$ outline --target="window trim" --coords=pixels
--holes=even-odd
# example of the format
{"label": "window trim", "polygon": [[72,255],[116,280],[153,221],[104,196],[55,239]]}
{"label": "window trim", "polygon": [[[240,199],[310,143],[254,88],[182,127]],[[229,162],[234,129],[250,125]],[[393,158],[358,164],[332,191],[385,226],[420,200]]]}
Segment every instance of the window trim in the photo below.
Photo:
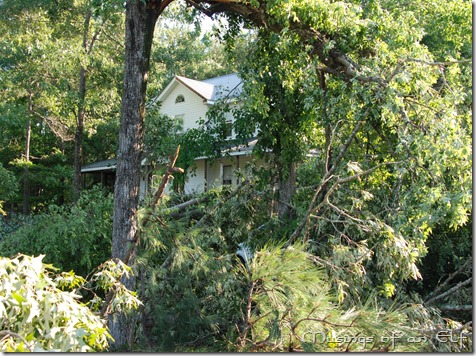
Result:
{"label": "window trim", "polygon": [[175,99],[175,104],[181,103],[185,102],[185,98],[183,94],[179,94]]}
{"label": "window trim", "polygon": [[[222,164],[221,169],[221,175],[222,185],[232,185],[233,179],[233,165],[231,164],[226,164],[228,165]],[[225,179],[225,167],[229,167],[230,171],[230,175],[229,179]]]}

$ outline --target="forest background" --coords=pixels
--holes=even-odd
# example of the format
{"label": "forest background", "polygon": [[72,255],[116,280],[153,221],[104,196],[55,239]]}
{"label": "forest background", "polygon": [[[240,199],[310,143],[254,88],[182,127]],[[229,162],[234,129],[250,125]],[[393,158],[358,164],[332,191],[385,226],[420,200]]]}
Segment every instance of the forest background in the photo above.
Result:
{"label": "forest background", "polygon": [[[257,351],[340,351],[381,350],[414,351],[464,351],[472,349],[472,84],[471,3],[466,1],[413,1],[403,5],[388,1],[285,1],[247,3],[195,2],[164,4],[164,11],[152,7],[154,1],[130,2],[129,10],[142,5],[155,16],[146,85],[141,86],[146,98],[136,137],[144,136],[138,151],[157,163],[154,188],[133,214],[128,228],[118,225],[118,198],[102,187],[83,189],[80,172],[82,164],[121,156],[122,129],[135,126],[124,124],[128,72],[126,28],[130,23],[122,2],[90,0],[64,1],[37,0],[0,2],[0,211],[0,252],[2,265],[0,342],[3,350]],[[201,155],[216,156],[221,152],[224,114],[231,110],[238,119],[234,127],[239,144],[259,127],[256,156],[267,160],[266,167],[247,166],[251,178],[239,176],[239,187],[216,189],[192,197],[180,193],[181,173],[173,173],[177,193],[153,198],[170,159],[181,145],[175,166],[193,170],[193,159]],[[201,79],[236,72],[244,79],[243,104],[237,109],[218,102],[200,128],[184,135],[174,120],[160,115],[152,100],[175,75]],[[119,254],[114,252],[115,231],[134,231],[134,243],[121,242]],[[204,32],[199,25],[206,14],[221,19],[221,27]],[[243,242],[254,256],[241,262],[236,253]]]}

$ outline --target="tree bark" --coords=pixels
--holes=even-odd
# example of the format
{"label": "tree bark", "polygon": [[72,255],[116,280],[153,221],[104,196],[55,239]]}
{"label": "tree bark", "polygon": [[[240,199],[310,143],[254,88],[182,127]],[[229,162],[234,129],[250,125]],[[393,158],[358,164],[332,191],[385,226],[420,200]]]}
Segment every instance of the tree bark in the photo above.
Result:
{"label": "tree bark", "polygon": [[[146,91],[151,48],[156,20],[167,4],[159,5],[154,1],[129,0],[126,5],[125,56],[124,90],[122,99],[121,120],[119,139],[118,157],[114,195],[114,210],[112,240],[112,257],[120,259],[124,261],[131,244],[136,242],[138,229],[137,212],[139,201],[139,191],[142,147],[143,137],[143,124],[145,113]],[[109,318],[109,325],[110,331],[115,341],[111,346],[113,350],[124,349],[130,346],[131,340],[130,335],[134,325],[129,324],[126,315],[117,315],[116,320]],[[126,288],[135,289],[135,278],[132,277],[124,281]],[[128,264],[135,262],[133,257]]]}
{"label": "tree bark", "polygon": [[278,215],[281,220],[285,220],[293,217],[294,213],[294,209],[292,207],[292,200],[296,192],[296,162],[291,162],[284,167],[280,167],[278,181],[279,197],[277,206],[278,210]]}

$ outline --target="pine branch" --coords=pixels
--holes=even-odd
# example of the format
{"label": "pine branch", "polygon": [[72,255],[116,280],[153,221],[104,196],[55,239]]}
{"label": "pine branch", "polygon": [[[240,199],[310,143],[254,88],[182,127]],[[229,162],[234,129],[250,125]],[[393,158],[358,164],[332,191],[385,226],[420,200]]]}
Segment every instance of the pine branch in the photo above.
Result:
{"label": "pine branch", "polygon": [[323,323],[331,326],[338,327],[342,327],[349,328],[353,327],[357,319],[352,320],[350,324],[343,324],[331,322],[327,320],[329,316],[326,316],[326,317],[322,319],[309,317],[300,319],[300,320],[295,323],[292,328],[293,332],[301,322],[306,321],[313,321]]}

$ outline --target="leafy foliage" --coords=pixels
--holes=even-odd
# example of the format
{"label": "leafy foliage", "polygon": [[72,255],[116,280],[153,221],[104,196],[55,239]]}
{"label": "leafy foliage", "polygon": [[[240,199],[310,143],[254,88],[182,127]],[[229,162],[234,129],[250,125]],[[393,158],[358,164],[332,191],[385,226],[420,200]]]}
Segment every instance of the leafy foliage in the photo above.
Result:
{"label": "leafy foliage", "polygon": [[77,274],[86,275],[96,266],[107,260],[110,253],[110,234],[112,222],[112,197],[103,192],[99,187],[90,191],[83,192],[77,203],[67,206],[58,206],[50,205],[48,213],[40,213],[13,232],[3,237],[0,241],[0,253],[4,256],[13,256],[19,253],[31,255],[44,254],[46,262],[51,263],[65,271],[74,270]]}
{"label": "leafy foliage", "polygon": [[[11,259],[0,257],[0,315],[2,319],[0,335],[0,350],[8,352],[40,351],[79,352],[107,350],[111,336],[108,331],[104,317],[111,313],[126,312],[137,308],[141,303],[136,297],[134,292],[129,291],[120,281],[131,273],[131,269],[121,262],[107,261],[98,268],[89,281],[71,272],[54,275],[56,268],[42,262],[44,255],[34,257],[19,255]],[[90,293],[98,290],[109,294],[105,301],[94,292],[95,297],[88,303],[81,302],[81,290],[86,290]],[[97,312],[100,308],[102,313]]]}
{"label": "leafy foliage", "polygon": [[0,181],[2,181],[2,185],[0,188],[0,214],[6,215],[2,208],[4,201],[9,199],[14,196],[18,188],[16,184],[16,181],[13,173],[3,167],[3,166],[0,162]]}
{"label": "leafy foliage", "polygon": [[103,321],[83,304],[79,302],[80,295],[74,292],[68,292],[60,289],[56,280],[51,274],[52,265],[46,265],[42,262],[43,256],[31,257],[21,255],[12,259],[0,258],[0,299],[0,313],[2,321],[0,347],[4,351],[10,352],[39,351],[57,351],[68,352],[100,351],[107,349],[109,335]]}
{"label": "leafy foliage", "polygon": [[[457,46],[447,46],[445,62],[439,63],[445,44],[436,45],[430,37],[435,35],[431,23],[438,20],[427,12],[422,1],[404,10],[391,2],[373,1],[360,4],[340,2],[330,4],[326,2],[277,1],[267,5],[265,18],[270,27],[262,29],[251,49],[249,58],[240,71],[245,80],[243,104],[235,109],[236,128],[243,139],[258,127],[258,152],[273,152],[275,161],[303,163],[305,154],[313,147],[315,157],[307,162],[309,177],[290,202],[300,221],[287,243],[292,243],[299,238],[310,245],[311,252],[320,258],[333,277],[341,301],[352,295],[351,300],[360,298],[371,290],[378,289],[386,297],[392,296],[405,280],[421,278],[416,264],[426,253],[425,243],[433,228],[442,224],[456,230],[467,224],[471,209],[471,139],[469,118],[471,114],[469,72],[470,54],[465,50],[471,41],[468,31],[453,31],[448,21],[446,33]],[[451,5],[448,10],[455,19],[467,24],[469,20]],[[443,4],[433,4],[429,13],[442,12]]]}
{"label": "leafy foliage", "polygon": [[[72,169],[74,152],[74,137],[76,132],[78,108],[84,109],[86,119],[84,128],[86,135],[93,134],[99,122],[111,120],[118,113],[119,85],[122,75],[118,66],[121,62],[122,53],[116,41],[104,33],[120,30],[122,8],[110,2],[99,4],[95,1],[86,0],[70,3],[45,0],[33,3],[21,1],[3,1],[0,7],[0,58],[0,93],[2,99],[0,107],[2,125],[0,161],[19,178],[24,174],[21,163],[25,158],[25,146],[30,145],[29,153],[33,166],[28,177],[31,181],[31,205],[34,211],[40,211],[48,204],[60,204],[71,200]],[[80,67],[87,69],[87,90],[84,98],[78,89]],[[26,143],[25,127],[31,122],[31,138]],[[16,205],[22,198],[15,195],[10,201]],[[96,12],[100,6],[104,12]],[[86,28],[86,18],[90,26]]]}
{"label": "leafy foliage", "polygon": [[[161,22],[150,75],[149,97],[176,73],[199,79],[228,72],[237,64],[245,81],[242,102],[217,103],[202,126],[213,130],[192,130],[181,137],[177,122],[158,116],[152,105],[146,123],[146,150],[152,161],[167,157],[178,142],[183,143],[179,166],[190,169],[197,154],[212,156],[222,153],[225,116],[231,113],[238,119],[233,126],[241,144],[258,132],[257,153],[272,158],[278,169],[264,166],[234,192],[226,189],[208,192],[185,212],[167,208],[165,198],[151,225],[142,229],[140,251],[135,269],[143,304],[138,342],[146,341],[148,350],[285,351],[360,351],[374,349],[409,351],[468,351],[473,342],[445,343],[435,337],[435,331],[470,333],[469,313],[448,312],[455,306],[467,311],[471,299],[471,257],[472,129],[471,15],[469,1],[376,1],[277,0],[230,4],[262,27],[251,44],[228,62],[222,46],[190,24]],[[115,2],[3,1],[0,6],[0,143],[0,177],[4,184],[0,199],[15,203],[12,171],[19,182],[24,166],[29,165],[37,210],[45,210],[17,229],[16,220],[2,225],[0,247],[1,254],[46,254],[45,260],[65,269],[87,274],[110,254],[111,200],[98,191],[87,193],[74,205],[62,206],[69,198],[72,129],[79,98],[75,89],[78,66],[88,67],[91,83],[86,107],[88,118],[86,147],[88,160],[111,158],[116,151],[118,84],[123,73],[117,67],[122,55],[112,33],[122,16],[122,3]],[[119,263],[106,262],[92,279],[132,308],[141,304],[118,281],[129,269]],[[47,283],[55,296],[54,283],[63,288],[87,288],[94,311],[114,314],[123,310],[120,304],[103,302],[102,292],[68,272]],[[297,165],[296,192],[286,203],[295,215],[285,221],[276,216],[275,181],[285,181],[291,163]],[[102,39],[90,57],[81,52],[81,18],[90,5],[94,8],[94,29],[105,25]],[[26,350],[44,334],[23,335],[14,324],[1,340],[8,350]],[[239,17],[227,14],[229,30],[218,37],[230,50],[238,42]],[[0,296],[12,303],[11,317],[24,306],[31,313],[34,298],[20,297],[13,291]],[[244,267],[235,256],[237,244],[245,241],[255,253],[254,259]],[[26,121],[32,121],[32,163],[22,159]],[[104,339],[71,341],[78,348],[104,349]],[[194,12],[176,7],[169,17],[193,21]],[[398,330],[404,332],[395,347],[387,337]],[[208,11],[229,5],[197,3]],[[424,344],[407,341],[409,337],[429,336]],[[169,205],[185,197],[172,196]]]}

